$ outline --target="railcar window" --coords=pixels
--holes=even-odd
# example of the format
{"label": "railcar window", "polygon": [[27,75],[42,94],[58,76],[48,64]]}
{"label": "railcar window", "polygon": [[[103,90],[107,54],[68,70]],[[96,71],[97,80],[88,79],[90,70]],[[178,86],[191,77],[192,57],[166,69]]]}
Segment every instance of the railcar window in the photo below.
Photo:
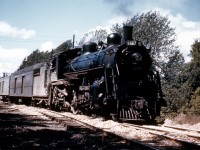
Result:
{"label": "railcar window", "polygon": [[2,83],[2,94],[4,91],[4,80]]}
{"label": "railcar window", "polygon": [[34,76],[39,76],[40,74],[40,68],[35,70],[34,71]]}
{"label": "railcar window", "polygon": [[44,79],[44,87],[46,87],[47,83],[47,70],[45,70]]}
{"label": "railcar window", "polygon": [[16,94],[16,90],[17,78],[15,78],[14,87],[14,94]]}
{"label": "railcar window", "polygon": [[24,86],[24,82],[25,76],[22,76],[22,80],[21,84],[22,82],[21,87],[21,94],[23,94]]}

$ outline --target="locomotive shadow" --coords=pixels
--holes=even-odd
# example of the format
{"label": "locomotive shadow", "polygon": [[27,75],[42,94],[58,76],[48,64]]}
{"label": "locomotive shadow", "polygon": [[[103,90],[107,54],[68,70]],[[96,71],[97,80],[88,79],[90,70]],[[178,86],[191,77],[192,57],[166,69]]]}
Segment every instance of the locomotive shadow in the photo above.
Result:
{"label": "locomotive shadow", "polygon": [[131,149],[130,146],[121,139],[117,139],[98,131],[92,131],[86,128],[74,128],[68,131],[65,127],[59,126],[59,128],[53,127],[43,120],[31,115],[27,117],[28,116],[18,114],[10,113],[0,113],[0,149],[58,149],[114,149]]}

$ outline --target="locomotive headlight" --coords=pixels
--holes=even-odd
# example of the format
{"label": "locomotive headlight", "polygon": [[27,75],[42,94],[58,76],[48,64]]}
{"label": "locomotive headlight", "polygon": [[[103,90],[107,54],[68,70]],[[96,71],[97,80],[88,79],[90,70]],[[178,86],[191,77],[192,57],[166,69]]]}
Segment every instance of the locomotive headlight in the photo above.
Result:
{"label": "locomotive headlight", "polygon": [[142,55],[138,53],[134,53],[133,55],[132,53],[132,58],[133,58],[137,61],[141,61],[142,59]]}

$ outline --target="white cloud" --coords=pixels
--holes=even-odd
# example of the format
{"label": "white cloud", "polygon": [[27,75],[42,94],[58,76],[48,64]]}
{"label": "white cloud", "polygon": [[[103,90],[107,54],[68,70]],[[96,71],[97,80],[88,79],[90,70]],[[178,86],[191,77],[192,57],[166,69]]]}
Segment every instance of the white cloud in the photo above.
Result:
{"label": "white cloud", "polygon": [[[9,49],[5,48],[0,45],[0,78],[3,74],[3,72],[12,73],[18,69],[24,58],[28,56],[30,53],[30,51],[28,49],[24,48],[13,48]],[[45,51],[50,50],[53,48],[54,48],[54,44],[50,41],[47,41],[41,45],[41,50]]]}
{"label": "white cloud", "polygon": [[[88,33],[92,31],[100,30],[101,29],[106,30],[108,34],[112,33],[114,31],[111,31],[112,24],[113,25],[115,25],[117,23],[120,25],[124,22],[128,20],[129,19],[131,18],[124,16],[116,16],[110,19],[105,21],[103,24],[90,29],[86,32],[83,34]],[[93,37],[93,35],[89,35],[85,40],[84,42],[86,42],[90,41]]]}
{"label": "white cloud", "polygon": [[25,57],[29,54],[28,50],[24,48],[19,48],[7,49],[3,48],[0,44],[0,54],[1,52],[0,59],[0,76],[2,76],[2,73],[5,72],[11,73],[15,71],[19,66]]}
{"label": "white cloud", "polygon": [[55,49],[55,47],[52,41],[47,41],[43,43],[40,48],[40,51],[51,51],[54,47]]}
{"label": "white cloud", "polygon": [[28,39],[35,35],[37,33],[33,30],[28,30],[24,28],[20,29],[17,28],[12,26],[9,24],[5,22],[1,21],[0,22],[0,35],[6,36],[17,37],[25,39]]}
{"label": "white cloud", "polygon": [[110,33],[112,32],[111,29],[112,25],[113,25],[117,24],[122,25],[122,23],[126,22],[127,20],[131,18],[132,17],[122,16],[116,16],[108,20],[103,24],[105,26],[105,30],[106,28],[109,34]]}
{"label": "white cloud", "polygon": [[191,46],[194,43],[195,39],[200,38],[200,22],[195,22],[190,20],[186,18],[182,15],[179,13],[175,14],[177,15],[172,15],[172,13],[168,10],[164,10],[160,8],[155,9],[158,10],[162,15],[167,16],[169,20],[171,23],[170,25],[175,28],[175,31],[177,36],[177,40],[176,42],[179,47],[181,52],[182,52],[184,57],[185,57],[186,62],[190,61],[192,59],[187,55],[190,54]]}

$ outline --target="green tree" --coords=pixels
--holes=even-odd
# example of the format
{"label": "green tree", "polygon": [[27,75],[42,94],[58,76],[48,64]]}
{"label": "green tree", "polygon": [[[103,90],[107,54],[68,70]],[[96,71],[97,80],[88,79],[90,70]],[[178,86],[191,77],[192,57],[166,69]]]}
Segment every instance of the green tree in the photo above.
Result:
{"label": "green tree", "polygon": [[190,52],[192,59],[192,63],[198,66],[200,66],[200,38],[199,40],[195,40],[195,41],[192,46],[192,50]]}
{"label": "green tree", "polygon": [[188,63],[183,65],[182,69],[178,70],[178,74],[173,80],[169,80],[167,84],[164,84],[163,89],[164,87],[167,97],[168,106],[165,110],[168,112],[179,112],[186,113],[199,114],[200,104],[199,97],[200,99],[200,73],[199,58],[200,52],[199,47],[200,43],[196,40],[193,44],[191,48],[192,48],[191,53],[192,58],[191,62]]}
{"label": "green tree", "polygon": [[[191,49],[190,53],[192,58],[191,63],[190,65],[192,69],[188,74],[189,77],[193,79],[192,82],[190,80],[190,84],[191,82],[193,84],[189,87],[192,89],[191,94],[190,113],[200,115],[200,40],[198,39],[199,40],[195,40],[191,47]],[[194,72],[193,75],[191,72]]]}
{"label": "green tree", "polygon": [[30,66],[41,62],[45,62],[49,61],[50,57],[52,57],[53,54],[62,52],[71,48],[72,48],[72,41],[70,40],[68,40],[66,41],[61,44],[55,49],[50,52],[46,51],[47,52],[40,52],[38,49],[34,51],[28,56],[25,58],[24,59],[21,64],[19,68],[18,67],[18,71],[20,69],[24,69],[22,68],[28,67]]}
{"label": "green tree", "polygon": [[195,91],[193,95],[192,96],[191,101],[191,105],[190,112],[191,114],[200,115],[200,87],[198,87]]}
{"label": "green tree", "polygon": [[123,33],[123,25],[121,25],[117,23],[113,25],[112,24],[111,30],[112,32],[120,34],[122,37]]}
{"label": "green tree", "polygon": [[68,49],[72,48],[73,45],[71,40],[68,40],[66,41],[61,44],[54,50],[53,49],[54,53],[58,53],[62,52],[66,50],[70,50]]}
{"label": "green tree", "polygon": [[28,67],[37,63],[44,62],[48,59],[49,55],[49,52],[48,51],[44,52],[40,52],[37,48],[37,50],[33,51],[30,55],[25,58],[24,59],[21,64],[19,68],[18,67],[18,71],[20,69],[24,69],[22,68]]}
{"label": "green tree", "polygon": [[182,68],[184,63],[184,59],[181,53],[179,52],[181,51],[175,51],[174,54],[168,57],[168,61],[167,62],[162,64],[162,69],[163,79],[171,84],[170,82],[175,78],[177,77],[177,76],[180,72]]}
{"label": "green tree", "polygon": [[163,87],[162,85],[165,95],[165,97],[167,101],[167,107],[163,110],[168,113],[172,113],[185,112],[190,106],[190,98],[193,90],[194,82],[195,79],[193,78],[196,73],[196,71],[192,69],[191,64],[189,63],[185,64],[184,64],[182,68],[178,71],[178,75],[173,78],[169,78],[172,80],[164,80],[163,85]]}
{"label": "green tree", "polygon": [[21,69],[25,68],[27,65],[27,58],[25,57],[22,62],[18,69],[18,70]]}

